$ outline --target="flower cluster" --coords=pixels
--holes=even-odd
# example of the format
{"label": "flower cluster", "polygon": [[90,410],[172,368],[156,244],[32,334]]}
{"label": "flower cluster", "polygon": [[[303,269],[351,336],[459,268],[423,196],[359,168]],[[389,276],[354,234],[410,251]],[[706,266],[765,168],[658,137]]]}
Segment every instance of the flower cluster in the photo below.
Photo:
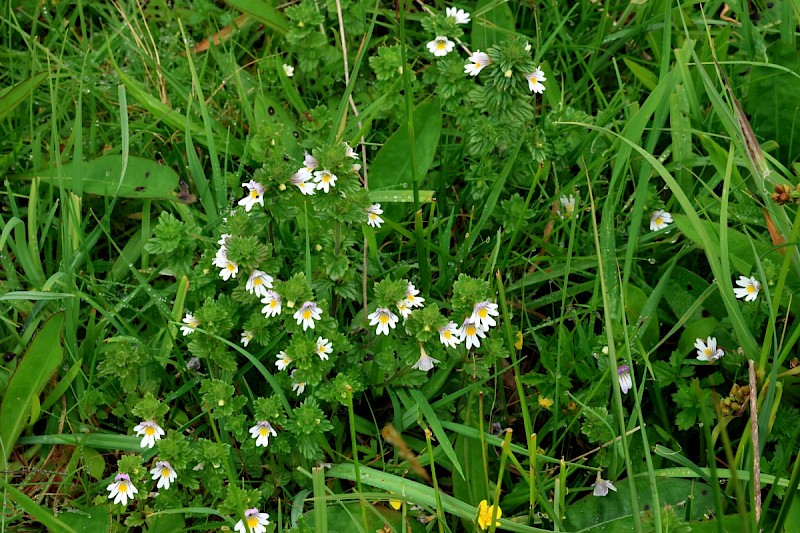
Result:
{"label": "flower cluster", "polygon": [[432,22],[429,23],[430,28],[425,28],[432,30],[436,33],[436,37],[431,41],[426,44],[428,49],[435,57],[444,57],[454,49],[455,43],[446,36],[449,34],[457,38],[462,34],[461,30],[457,28],[457,25],[464,25],[470,22],[470,14],[459,8],[453,7],[447,7],[443,18],[441,15],[434,16]]}

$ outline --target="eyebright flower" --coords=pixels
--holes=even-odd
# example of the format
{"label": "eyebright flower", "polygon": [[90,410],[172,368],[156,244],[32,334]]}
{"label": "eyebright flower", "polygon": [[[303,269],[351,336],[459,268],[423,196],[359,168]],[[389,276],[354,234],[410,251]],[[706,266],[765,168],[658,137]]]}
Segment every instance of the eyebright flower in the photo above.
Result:
{"label": "eyebright flower", "polygon": [[314,321],[319,320],[322,310],[313,302],[307,301],[294,313],[293,318],[296,319],[298,325],[302,324],[304,332],[308,328],[314,329],[315,325]]}
{"label": "eyebright flower", "polygon": [[391,312],[388,308],[381,308],[379,307],[372,313],[367,316],[370,321],[370,326],[377,325],[376,334],[378,335],[383,334],[388,335],[390,329],[394,329],[399,318]]}
{"label": "eyebright flower", "polygon": [[499,316],[497,304],[488,301],[484,301],[475,304],[474,307],[473,312],[470,318],[475,322],[480,324],[482,328],[488,331],[489,328],[496,326],[496,322],[493,317]]}
{"label": "eyebright flower", "polygon": [[603,497],[607,495],[609,490],[617,491],[617,490],[611,481],[606,480],[602,479],[598,472],[597,478],[593,486],[594,487],[593,492],[593,496]]}
{"label": "eyebright flower", "polygon": [[559,209],[559,215],[563,218],[569,218],[573,214],[575,207],[575,199],[573,195],[570,195],[568,199],[566,196],[561,196],[559,200],[561,205],[561,209]]}
{"label": "eyebright flower", "polygon": [[217,242],[217,244],[224,246],[226,246],[231,236],[231,234],[222,234]]}
{"label": "eyebright flower", "polygon": [[293,77],[295,68],[287,64],[283,64],[282,66],[285,73],[287,77]]}
{"label": "eyebright flower", "polygon": [[168,461],[158,461],[153,469],[149,470],[152,475],[152,480],[158,480],[156,489],[169,489],[172,482],[177,478],[177,474]]}
{"label": "eyebright flower", "polygon": [[383,220],[379,215],[383,213],[383,211],[381,208],[381,204],[377,203],[379,204],[374,204],[366,209],[368,215],[367,224],[371,226],[376,228],[380,228],[383,222]]}
{"label": "eyebright flower", "polygon": [[717,341],[715,337],[707,337],[706,342],[703,342],[702,338],[697,338],[694,346],[697,350],[697,359],[701,361],[710,361],[717,360],[724,356],[724,351],[717,347]]}
{"label": "eyebright flower", "polygon": [[265,304],[261,311],[267,318],[279,315],[282,308],[281,304],[282,298],[275,290],[267,290],[265,296],[261,299],[261,303]]}
{"label": "eyebright flower", "polygon": [[292,390],[295,391],[297,396],[301,395],[304,392],[306,384],[305,382],[295,382],[294,379],[294,375],[296,371],[297,370],[293,370],[290,376],[292,377]]}
{"label": "eyebright flower", "polygon": [[418,360],[411,368],[427,372],[433,368],[435,363],[440,363],[440,361],[429,356],[426,352],[422,344],[420,342],[420,356]]}
{"label": "eyebright flower", "polygon": [[458,332],[461,341],[466,341],[466,347],[468,350],[473,347],[480,347],[480,338],[485,338],[486,336],[485,332],[480,323],[474,321],[470,318],[467,318],[462,325]]}
{"label": "eyebright flower", "polygon": [[284,352],[286,351],[280,351],[276,356],[277,361],[275,363],[279,371],[284,371],[293,360]]}
{"label": "eyebright flower", "polygon": [[446,346],[454,348],[461,342],[457,324],[451,321],[446,325],[438,329],[440,337],[440,342]]}
{"label": "eyebright flower", "polygon": [[359,155],[357,153],[349,144],[345,142],[345,156],[356,160],[359,159]]}
{"label": "eyebright flower", "polygon": [[185,316],[181,321],[186,324],[180,328],[184,337],[194,332],[196,327],[200,326],[200,321],[195,318],[191,312],[187,312]]}
{"label": "eyebright flower", "polygon": [[335,183],[338,179],[336,175],[325,169],[326,170],[318,171],[314,172],[314,181],[317,185],[316,184],[317,189],[323,190],[326,193],[328,193],[330,188],[335,186]]}
{"label": "eyebright flower", "polygon": [[408,283],[407,292],[406,290],[405,299],[409,306],[413,308],[418,307],[423,307],[425,299],[418,296],[419,292],[412,283]]}
{"label": "eyebright flower", "polygon": [[462,9],[454,7],[447,7],[446,10],[446,16],[455,18],[455,24],[466,24],[470,22],[470,14],[466,12]]}
{"label": "eyebright flower", "polygon": [[251,436],[256,439],[256,447],[260,446],[267,447],[270,435],[274,437],[278,435],[275,430],[268,421],[259,421],[257,424],[249,429]]}
{"label": "eyebright flower", "polygon": [[398,309],[400,316],[404,319],[411,315],[412,311],[407,300],[405,299],[399,301],[395,304]]}
{"label": "eyebright flower", "polygon": [[134,427],[133,430],[137,432],[137,436],[143,437],[140,444],[141,448],[151,448],[155,445],[155,441],[160,439],[165,434],[163,429],[153,420],[147,420],[149,421],[144,421]]}
{"label": "eyebright flower", "polygon": [[226,247],[222,246],[218,251],[212,263],[215,266],[221,269],[220,276],[227,282],[231,277],[235,278],[238,272],[238,265],[228,259]]}
{"label": "eyebright flower", "polygon": [[261,184],[253,180],[251,180],[243,185],[241,185],[249,190],[248,194],[237,203],[237,204],[245,207],[246,212],[250,212],[253,206],[258,202],[263,208],[264,204],[264,200],[263,196],[266,188]]}
{"label": "eyebright flower", "polygon": [[525,74],[525,78],[528,80],[529,86],[530,91],[538,94],[542,94],[545,90],[545,86],[540,82],[546,81],[544,74],[540,67],[537,67],[533,73]]}
{"label": "eyebright flower", "polygon": [[240,341],[243,346],[246,347],[248,346],[250,341],[252,340],[254,336],[252,332],[247,330],[246,330],[242,332],[241,340]]}
{"label": "eyebright flower", "polygon": [[621,390],[623,394],[627,394],[627,392],[633,387],[632,378],[630,372],[630,367],[627,365],[621,365],[617,367],[618,375],[618,379]]}
{"label": "eyebright flower", "polygon": [[246,283],[246,290],[251,294],[255,293],[259,297],[265,297],[267,294],[267,289],[272,288],[273,278],[269,275],[259,270],[253,270]]}
{"label": "eyebright flower", "polygon": [[313,195],[316,189],[314,185],[310,183],[311,177],[311,173],[304,170],[306,169],[302,169],[291,176],[290,180],[292,184],[296,185],[304,195]]}
{"label": "eyebright flower", "polygon": [[482,69],[489,65],[491,58],[485,53],[478,50],[467,59],[471,62],[465,65],[464,69],[465,73],[470,74],[470,76],[477,76]]}
{"label": "eyebright flower", "polygon": [[434,40],[427,43],[427,48],[434,56],[441,57],[445,56],[454,49],[455,43],[451,41],[445,36],[437,36]]}
{"label": "eyebright flower", "polygon": [[669,224],[673,222],[672,214],[663,210],[657,210],[652,213],[650,221],[650,231],[658,231],[665,228]]}
{"label": "eyebright flower", "polygon": [[327,339],[318,336],[316,343],[316,352],[321,360],[329,360],[329,354],[333,351],[332,347],[332,343]]}
{"label": "eyebright flower", "polygon": [[109,485],[106,489],[111,492],[108,497],[109,499],[114,498],[114,503],[122,503],[123,506],[127,506],[128,500],[129,499],[133,500],[135,494],[138,493],[138,489],[131,483],[129,475],[125,473],[118,473],[115,478],[115,482]]}
{"label": "eyebright flower", "polygon": [[245,511],[245,519],[237,522],[234,527],[234,531],[241,533],[266,533],[266,526],[269,525],[269,514],[265,513],[260,513],[256,507]]}
{"label": "eyebright flower", "polygon": [[496,528],[500,526],[499,519],[502,515],[501,507],[488,504],[487,500],[483,500],[479,503],[478,510],[478,524],[481,530],[492,528],[492,522]]}
{"label": "eyebright flower", "polygon": [[743,298],[747,301],[755,301],[756,298],[761,288],[761,283],[753,277],[740,276],[736,283],[741,288],[734,288],[734,292],[737,299]]}
{"label": "eyebright flower", "polygon": [[318,162],[316,158],[311,154],[305,153],[304,158],[304,167],[297,172],[304,172],[310,177],[312,173],[318,166]]}

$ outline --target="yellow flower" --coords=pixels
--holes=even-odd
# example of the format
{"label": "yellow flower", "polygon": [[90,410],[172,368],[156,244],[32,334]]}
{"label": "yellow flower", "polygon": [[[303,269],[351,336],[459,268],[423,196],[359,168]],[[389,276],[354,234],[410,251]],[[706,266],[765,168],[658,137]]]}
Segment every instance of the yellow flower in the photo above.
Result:
{"label": "yellow flower", "polygon": [[395,510],[399,510],[401,508],[402,504],[402,500],[398,500],[390,499],[389,502],[390,506]]}
{"label": "yellow flower", "polygon": [[553,405],[554,401],[554,400],[544,397],[540,394],[538,397],[538,402],[541,408],[548,409]]}
{"label": "yellow flower", "polygon": [[494,518],[495,527],[499,527],[500,524],[498,519],[502,516],[502,510],[498,507],[488,505],[487,500],[482,500],[478,507],[478,524],[482,531],[483,530],[491,527],[492,519]]}

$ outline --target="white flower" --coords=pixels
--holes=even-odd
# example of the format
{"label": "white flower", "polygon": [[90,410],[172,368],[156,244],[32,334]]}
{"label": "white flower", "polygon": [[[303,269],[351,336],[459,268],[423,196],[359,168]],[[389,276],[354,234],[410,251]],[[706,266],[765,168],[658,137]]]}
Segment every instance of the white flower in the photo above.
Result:
{"label": "white flower", "polygon": [[489,56],[485,53],[478,50],[467,59],[471,62],[465,65],[464,69],[465,73],[469,74],[472,76],[477,76],[481,70],[491,63]]}
{"label": "white flower", "polygon": [[314,329],[315,325],[314,321],[320,319],[320,315],[322,311],[314,302],[307,301],[294,313],[293,318],[296,319],[298,325],[302,323],[304,332],[308,328]]}
{"label": "white flower", "polygon": [[251,180],[243,185],[241,185],[249,190],[248,194],[237,203],[237,204],[245,207],[246,212],[249,212],[256,203],[259,203],[263,208],[264,204],[264,200],[263,196],[266,188],[261,184],[253,180]]}
{"label": "white flower", "polygon": [[380,228],[383,222],[383,220],[379,215],[383,213],[383,211],[381,208],[381,204],[376,203],[366,209],[368,217],[367,224],[371,226],[376,228]]}
{"label": "white flower", "polygon": [[276,356],[277,361],[275,363],[279,371],[284,371],[293,360],[284,352],[286,351],[280,351]]}
{"label": "white flower", "polygon": [[129,499],[133,500],[134,496],[138,491],[135,486],[131,483],[129,475],[124,473],[118,473],[115,478],[115,482],[109,485],[106,489],[111,492],[108,497],[109,499],[114,498],[114,503],[122,503],[123,506],[127,506],[128,500]]}
{"label": "white flower", "polygon": [[575,199],[573,195],[570,195],[568,199],[565,195],[562,195],[559,200],[562,208],[558,211],[561,218],[568,218],[574,213],[575,205]]}
{"label": "white flower", "polygon": [[242,332],[241,340],[240,341],[243,346],[246,347],[248,346],[250,341],[252,340],[254,336],[252,332],[247,330],[246,330]]}
{"label": "white flower", "polygon": [[455,18],[455,24],[466,24],[470,22],[470,14],[466,12],[462,9],[454,7],[447,7],[446,10],[446,16]]}
{"label": "white flower", "polygon": [[451,41],[445,36],[437,36],[434,40],[427,43],[427,47],[431,53],[438,57],[442,57],[446,55],[453,50],[455,43]]}
{"label": "white flower", "polygon": [[267,294],[267,289],[272,288],[273,278],[269,275],[259,270],[253,270],[250,275],[246,283],[246,290],[251,294],[255,293],[257,297],[265,297]]}
{"label": "white flower", "polygon": [[153,420],[147,420],[149,421],[144,421],[134,427],[133,430],[137,432],[137,436],[143,437],[140,444],[141,448],[152,448],[155,444],[155,440],[160,440],[165,433],[163,429]]}
{"label": "white flower", "polygon": [[734,288],[734,291],[736,298],[743,298],[747,301],[755,301],[756,298],[761,288],[761,283],[753,277],[740,276],[736,283],[741,288]]}
{"label": "white flower", "polygon": [[259,421],[257,424],[249,429],[251,436],[256,439],[256,447],[260,446],[267,447],[270,435],[274,437],[278,435],[275,430],[268,421]]}
{"label": "white flower", "polygon": [[261,303],[265,304],[261,311],[267,318],[279,315],[282,308],[281,304],[282,300],[280,294],[273,290],[267,290],[265,296],[261,299]]}
{"label": "white flower", "polygon": [[479,324],[483,329],[488,331],[489,328],[496,326],[496,322],[493,317],[499,316],[498,308],[497,304],[488,301],[485,301],[474,304],[473,312],[470,318],[474,322]]}
{"label": "white flower", "polygon": [[408,318],[412,314],[412,310],[409,305],[409,302],[405,299],[399,301],[395,304],[398,309],[400,316],[404,319]]}
{"label": "white flower", "polygon": [[212,263],[215,266],[221,269],[220,276],[227,282],[231,277],[235,278],[238,272],[238,265],[228,259],[226,246],[222,246],[218,251]]}
{"label": "white flower", "polygon": [[355,150],[346,142],[345,143],[345,156],[356,160],[359,159],[359,156]]}
{"label": "white flower", "polygon": [[668,224],[673,222],[672,214],[663,210],[657,210],[652,213],[650,220],[650,231],[658,231],[665,228]]}
{"label": "white flower", "polygon": [[418,297],[419,292],[412,283],[408,283],[407,292],[406,290],[405,299],[409,307],[413,308],[418,307],[423,307],[425,299],[422,297]]}
{"label": "white flower", "polygon": [[329,360],[329,354],[333,351],[332,347],[332,343],[327,339],[318,336],[316,343],[316,352],[321,360]]}
{"label": "white flower", "polygon": [[694,346],[697,350],[697,359],[701,361],[710,361],[717,360],[724,356],[724,351],[717,347],[717,341],[715,337],[708,337],[704,343],[702,338],[697,338]]}
{"label": "white flower", "polygon": [[304,171],[310,176],[313,171],[318,167],[318,162],[316,158],[311,154],[305,153],[304,156],[304,167],[300,171]]}
{"label": "white flower", "polygon": [[287,77],[293,77],[295,68],[287,64],[283,64],[282,66],[285,73]]}
{"label": "white flower", "polygon": [[218,244],[224,246],[226,246],[231,236],[231,234],[222,234],[219,239],[217,243]]}
{"label": "white flower", "polygon": [[606,480],[602,479],[598,473],[597,479],[593,485],[593,495],[595,496],[602,497],[607,495],[609,490],[617,491],[617,490],[611,481]]}
{"label": "white flower", "polygon": [[177,478],[177,474],[168,461],[158,461],[153,469],[149,470],[152,475],[152,480],[158,480],[156,489],[169,489],[172,482]]}
{"label": "white flower", "polygon": [[306,169],[301,169],[297,173],[293,174],[290,179],[291,183],[297,186],[304,195],[313,195],[316,189],[316,188],[310,181],[311,177],[311,173],[306,171]]}
{"label": "white flower", "polygon": [[373,313],[367,315],[371,326],[377,325],[376,334],[378,335],[383,334],[388,335],[390,329],[394,329],[399,318],[391,312],[388,308],[382,308],[378,307]]}
{"label": "white flower", "polygon": [[330,188],[335,186],[337,180],[337,176],[326,169],[314,172],[314,181],[317,185],[316,184],[317,189],[323,190],[326,193],[328,193]]}
{"label": "white flower", "polygon": [[621,391],[625,395],[631,389],[633,385],[630,371],[630,367],[627,365],[621,365],[617,367],[618,375],[618,379]]}
{"label": "white flower", "polygon": [[306,384],[305,382],[295,382],[294,379],[294,375],[296,371],[297,370],[293,370],[291,374],[292,380],[293,380],[291,386],[292,386],[292,390],[295,391],[297,396],[301,395],[304,392]]}
{"label": "white flower", "polygon": [[438,329],[440,337],[440,342],[446,346],[454,348],[461,342],[458,330],[458,326],[455,322],[451,321],[446,325]]}
{"label": "white flower", "polygon": [[540,82],[546,81],[544,74],[540,67],[537,67],[533,73],[525,74],[525,78],[528,80],[529,86],[530,91],[538,94],[542,94],[545,90],[545,86]]}
{"label": "white flower", "polygon": [[433,368],[435,363],[440,363],[440,361],[429,356],[424,349],[423,345],[420,342],[420,356],[417,362],[413,366],[412,368],[427,372]]}
{"label": "white flower", "polygon": [[191,312],[187,312],[185,316],[181,321],[187,325],[180,327],[183,336],[186,336],[194,332],[196,327],[200,326],[200,321],[195,318]]}
{"label": "white flower", "polygon": [[269,514],[265,513],[260,513],[256,507],[245,511],[245,520],[240,520],[235,524],[234,531],[241,533],[266,533],[266,526],[269,525]]}
{"label": "white flower", "polygon": [[473,347],[480,347],[480,338],[485,338],[486,336],[485,332],[480,323],[474,321],[470,318],[467,318],[462,325],[458,332],[461,341],[466,341],[466,347],[468,350]]}

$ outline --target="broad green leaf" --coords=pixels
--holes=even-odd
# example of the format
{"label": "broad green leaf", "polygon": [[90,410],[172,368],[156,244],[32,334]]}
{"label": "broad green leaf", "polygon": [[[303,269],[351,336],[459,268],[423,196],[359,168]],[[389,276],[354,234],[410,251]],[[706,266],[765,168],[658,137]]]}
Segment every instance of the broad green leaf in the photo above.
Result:
{"label": "broad green leaf", "polygon": [[[590,531],[621,532],[634,531],[631,501],[630,484],[619,480],[615,485],[617,492],[611,491],[604,497],[597,497],[590,493],[585,497],[569,506],[566,512],[566,520],[565,525],[568,531]],[[689,498],[693,498],[691,519],[698,520],[703,518],[703,513],[714,507],[710,487],[703,482],[683,479],[659,477],[658,482],[658,495],[662,506],[668,505],[681,510],[681,518]],[[653,505],[647,477],[642,476],[635,479],[637,493],[639,500],[639,508],[647,509]]]}
{"label": "broad green leaf", "polygon": [[17,106],[30,96],[35,88],[48,77],[48,72],[41,72],[12,87],[0,92],[0,121],[4,118]]}
{"label": "broad green leaf", "polygon": [[75,297],[75,294],[65,293],[59,293],[43,291],[10,291],[0,297],[0,301],[8,301],[21,300],[38,301],[43,300],[45,301],[56,300]]}
{"label": "broad green leaf", "polygon": [[[388,140],[380,150],[370,166],[369,183],[370,190],[406,188],[410,191],[412,186],[411,147],[411,140],[407,124],[403,123]],[[416,173],[421,184],[434,158],[440,137],[442,123],[442,114],[438,99],[432,98],[420,104],[413,112],[416,153]]]}
{"label": "broad green leaf", "polygon": [[452,462],[454,468],[457,473],[464,477],[463,470],[450,441],[433,409],[419,390],[411,389],[410,394],[425,417],[439,443],[448,459]]}
{"label": "broad green leaf", "polygon": [[62,361],[63,351],[61,340],[61,332],[64,315],[60,313],[50,318],[34,338],[9,381],[0,409],[0,441],[2,445],[2,464],[6,465],[9,456],[27,420],[35,398],[38,403],[38,397],[50,376]]}
{"label": "broad green leaf", "polygon": [[515,18],[508,3],[504,2],[499,3],[495,0],[480,0],[472,11],[472,28],[471,35],[472,49],[485,51],[494,44],[504,40],[515,32]]}
{"label": "broad green leaf", "polygon": [[[383,202],[398,202],[409,203],[413,202],[413,191],[409,190],[381,190],[377,191],[369,191],[369,201],[382,203]],[[418,190],[420,203],[428,203],[433,201],[433,197],[434,191],[430,190]]]}
{"label": "broad green leaf", "polygon": [[80,450],[82,454],[82,462],[90,476],[96,480],[102,480],[106,464],[105,460],[101,454],[95,449],[87,447],[84,447]]}
{"label": "broad green leaf", "polygon": [[[404,521],[402,513],[387,507],[373,505],[367,512],[367,532],[384,531],[384,526],[388,525],[394,531],[405,531],[409,533],[422,533],[426,531],[425,527],[414,518],[407,515]],[[339,532],[356,531],[363,528],[361,504],[356,502],[328,505],[325,511],[327,518],[327,527],[329,532]],[[312,510],[303,515],[297,524],[309,527],[313,525],[317,516],[317,511]],[[318,527],[315,531],[319,531]]]}
{"label": "broad green leaf", "polygon": [[52,511],[41,506],[22,492],[12,486],[4,479],[0,477],[0,485],[9,498],[13,501],[36,521],[46,527],[51,531],[56,531],[62,533],[72,533],[75,531],[70,526],[53,516]]}
{"label": "broad green leaf", "polygon": [[111,505],[101,505],[87,508],[77,509],[63,508],[59,518],[65,523],[72,527],[76,533],[103,533],[111,530],[110,525],[112,521],[111,514]]}
{"label": "broad green leaf", "polygon": [[[633,285],[628,285],[625,289],[625,308],[627,317],[630,324],[637,326],[637,321],[646,318],[641,316],[647,302],[648,296],[639,288]],[[655,345],[659,339],[659,331],[657,314],[653,313],[656,315],[648,324],[646,329],[641,335],[642,341],[645,347],[649,348]]]}
{"label": "broad green leaf", "polygon": [[175,199],[180,177],[172,168],[152,160],[136,157],[128,157],[125,175],[120,186],[120,178],[122,170],[122,155],[106,155],[89,162],[74,162],[62,165],[60,175],[58,168],[50,168],[20,177],[29,178],[38,177],[42,182],[71,189],[73,176],[77,173],[82,177],[83,192],[96,195],[143,199]]}

